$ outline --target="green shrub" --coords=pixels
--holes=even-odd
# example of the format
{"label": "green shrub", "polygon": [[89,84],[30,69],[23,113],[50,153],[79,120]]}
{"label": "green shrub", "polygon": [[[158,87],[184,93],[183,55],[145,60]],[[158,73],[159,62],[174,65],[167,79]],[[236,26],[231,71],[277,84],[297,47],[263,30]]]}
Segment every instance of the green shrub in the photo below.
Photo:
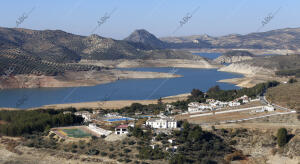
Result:
{"label": "green shrub", "polygon": [[101,156],[107,156],[107,153],[105,152],[101,152]]}
{"label": "green shrub", "polygon": [[228,143],[231,145],[236,145],[237,143],[237,141],[236,140],[232,140]]}
{"label": "green shrub", "polygon": [[137,142],[131,140],[131,141],[128,142],[129,145],[133,145]]}
{"label": "green shrub", "polygon": [[91,155],[98,155],[99,154],[99,150],[95,149],[89,149],[86,153],[86,154]]}
{"label": "green shrub", "polygon": [[127,163],[131,162],[133,160],[126,158],[125,161]]}
{"label": "green shrub", "polygon": [[110,154],[109,157],[111,159],[113,159],[117,156],[114,154]]}
{"label": "green shrub", "polygon": [[127,148],[125,148],[124,151],[124,153],[128,153],[132,151],[131,150]]}
{"label": "green shrub", "polygon": [[287,130],[284,128],[280,128],[279,130],[278,128],[277,137],[277,144],[281,147],[283,147],[287,142]]}

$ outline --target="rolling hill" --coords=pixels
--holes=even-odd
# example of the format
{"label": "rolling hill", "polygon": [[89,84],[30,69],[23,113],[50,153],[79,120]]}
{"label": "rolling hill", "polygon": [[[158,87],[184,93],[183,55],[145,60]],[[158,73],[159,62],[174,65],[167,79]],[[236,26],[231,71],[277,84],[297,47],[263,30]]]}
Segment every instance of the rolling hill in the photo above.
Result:
{"label": "rolling hill", "polygon": [[[146,46],[143,44],[132,44],[131,42],[123,40],[116,40],[109,38],[105,38],[97,35],[83,36],[76,35],[59,30],[46,30],[42,31],[17,28],[0,28],[0,75],[3,75],[5,70],[12,66],[16,68],[13,74],[26,74],[30,73],[38,75],[54,75],[68,71],[84,71],[89,69],[89,66],[78,65],[77,63],[83,59],[90,60],[111,60],[124,59],[128,60],[137,59],[192,59],[203,59],[200,57],[192,54],[188,52],[180,51],[154,49],[153,47],[145,49],[139,49],[138,46]],[[149,38],[157,38],[149,33]],[[97,69],[101,69],[99,66]]]}
{"label": "rolling hill", "polygon": [[207,35],[198,35],[178,37],[165,37],[159,39],[169,44],[186,45],[177,48],[189,48],[192,46],[196,48],[222,48],[229,49],[233,48],[248,49],[286,49],[295,50],[300,49],[300,28],[287,28],[281,29],[273,30],[265,32],[259,32],[247,34],[246,35],[234,34],[218,37],[214,37]]}

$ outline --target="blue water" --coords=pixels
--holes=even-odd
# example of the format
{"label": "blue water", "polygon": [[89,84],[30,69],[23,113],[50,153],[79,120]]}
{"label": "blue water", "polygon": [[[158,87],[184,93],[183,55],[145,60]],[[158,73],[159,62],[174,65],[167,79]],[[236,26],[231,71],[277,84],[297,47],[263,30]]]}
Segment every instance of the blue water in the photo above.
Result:
{"label": "blue water", "polygon": [[[179,68],[176,74],[184,75],[183,77],[167,79],[166,78],[156,79],[137,79],[119,80],[112,83],[86,87],[56,88],[19,89],[14,89],[0,90],[0,107],[14,107],[25,108],[38,107],[43,105],[67,103],[115,100],[133,100],[156,99],[162,97],[186,93],[190,92],[194,87],[205,91],[213,86],[218,85],[223,89],[230,89],[239,88],[231,84],[216,82],[222,79],[242,77],[242,75],[223,72],[219,72],[215,69],[197,69]],[[133,68],[128,70],[161,72],[171,72],[173,68]]]}
{"label": "blue water", "polygon": [[221,53],[193,53],[193,54],[201,56],[205,58],[211,59],[215,59],[222,55]]}
{"label": "blue water", "polygon": [[131,118],[116,118],[114,119],[106,119],[106,121],[112,122],[121,121],[134,120]]}

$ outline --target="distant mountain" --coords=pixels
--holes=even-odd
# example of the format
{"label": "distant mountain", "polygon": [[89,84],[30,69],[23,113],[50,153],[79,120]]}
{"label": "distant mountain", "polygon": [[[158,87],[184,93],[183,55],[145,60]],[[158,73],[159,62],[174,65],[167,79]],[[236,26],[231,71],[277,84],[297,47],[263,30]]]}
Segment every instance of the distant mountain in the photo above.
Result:
{"label": "distant mountain", "polygon": [[166,44],[160,40],[154,35],[143,29],[138,29],[140,30],[136,30],[123,40],[130,42],[135,43],[135,45],[141,44],[139,45],[144,45],[144,48],[153,49],[161,49],[166,47]]}
{"label": "distant mountain", "polygon": [[[47,70],[50,70],[50,74],[56,74],[58,69],[55,69],[55,65],[59,65],[67,63],[76,63],[83,59],[94,60],[104,60],[127,59],[193,59],[198,57],[188,52],[176,52],[172,50],[151,50],[144,50],[138,48],[127,41],[121,40],[116,40],[109,38],[105,38],[97,35],[83,36],[76,35],[59,30],[46,30],[42,31],[17,28],[0,28],[0,75],[4,74],[4,70],[8,69],[9,65],[18,65],[18,74],[26,73],[47,74]],[[58,70],[88,70],[85,67],[77,65],[78,66],[60,66],[64,68]],[[145,37],[154,41],[156,37],[148,34]],[[148,43],[146,38],[145,42]]]}
{"label": "distant mountain", "polygon": [[188,48],[192,47],[205,48],[222,48],[229,49],[233,48],[264,49],[288,49],[293,50],[300,49],[300,28],[284,28],[286,29],[281,29],[264,32],[252,33],[245,35],[233,34],[220,37],[214,37],[207,35],[198,35],[179,37],[167,37],[161,38],[159,39],[169,44],[186,45],[180,47]]}
{"label": "distant mountain", "polygon": [[205,48],[210,47],[210,44],[206,42],[199,40],[201,41],[187,42],[178,42],[180,43],[174,42],[166,42],[159,39],[154,35],[147,31],[143,29],[139,29],[141,30],[135,30],[134,32],[124,39],[126,41],[137,48],[144,49],[166,49],[173,48],[171,49],[190,48]]}

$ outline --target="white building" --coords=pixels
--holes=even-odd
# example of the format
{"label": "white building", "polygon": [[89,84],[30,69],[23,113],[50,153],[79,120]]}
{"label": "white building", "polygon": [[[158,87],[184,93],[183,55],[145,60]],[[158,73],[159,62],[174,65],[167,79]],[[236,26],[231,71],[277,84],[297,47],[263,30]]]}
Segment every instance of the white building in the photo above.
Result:
{"label": "white building", "polygon": [[73,113],[77,116],[82,116],[80,117],[84,118],[84,122],[92,121],[91,120],[91,113],[90,113],[87,111],[81,111]]}
{"label": "white building", "polygon": [[240,102],[232,101],[231,101],[227,104],[232,107],[234,106],[238,106],[241,105]]}
{"label": "white building", "polygon": [[273,106],[269,105],[268,106],[264,106],[263,109],[270,112],[275,110]]}
{"label": "white building", "polygon": [[116,113],[108,113],[103,116],[105,117],[121,117],[119,113],[115,112]]}
{"label": "white building", "polygon": [[174,107],[174,106],[170,104],[167,104],[165,109],[166,111],[170,111],[175,108]]}
{"label": "white building", "polygon": [[169,118],[149,118],[146,122],[146,126],[149,126],[153,128],[164,129],[170,129],[177,128],[177,121],[175,119]]}
{"label": "white building", "polygon": [[194,43],[198,44],[199,42],[199,41],[195,39],[196,40],[191,41]]}
{"label": "white building", "polygon": [[250,99],[247,95],[243,95],[245,96],[241,96],[241,97],[236,99],[236,101],[242,100],[243,103],[247,103],[251,100]]}
{"label": "white building", "polygon": [[212,106],[208,104],[205,104],[196,102],[192,102],[188,104],[188,112],[200,112],[206,110],[204,109],[208,109],[212,110]]}
{"label": "white building", "polygon": [[216,101],[212,102],[210,102],[211,107],[215,108],[219,108],[226,107],[228,104],[228,102]]}
{"label": "white building", "polygon": [[72,114],[72,112],[70,111],[64,111],[63,114]]}
{"label": "white building", "polygon": [[180,114],[182,113],[182,110],[177,109],[173,109],[173,111],[172,109],[170,113],[173,114],[177,114],[175,113]]}
{"label": "white building", "polygon": [[269,105],[267,106],[263,106],[261,109],[254,111],[258,113],[267,111],[270,112],[274,111],[275,110],[273,106]]}
{"label": "white building", "polygon": [[209,103],[213,103],[217,100],[213,99],[206,99],[206,102]]}
{"label": "white building", "polygon": [[108,136],[109,135],[113,132],[112,131],[106,130],[96,126],[96,124],[89,124],[88,129],[101,136],[102,135]]}
{"label": "white building", "polygon": [[121,135],[122,134],[127,134],[128,132],[128,127],[130,126],[126,125],[120,125],[116,127],[115,130],[115,134]]}

